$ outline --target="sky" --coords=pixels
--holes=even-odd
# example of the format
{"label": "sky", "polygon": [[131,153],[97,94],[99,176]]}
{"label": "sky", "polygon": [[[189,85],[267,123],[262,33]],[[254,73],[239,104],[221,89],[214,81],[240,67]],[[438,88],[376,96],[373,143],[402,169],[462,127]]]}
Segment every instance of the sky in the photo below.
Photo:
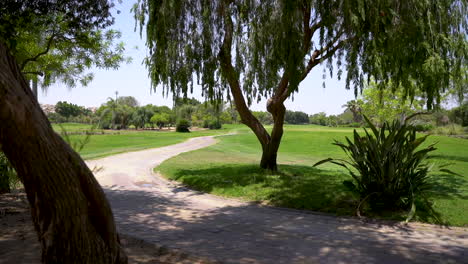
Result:
{"label": "sky", "polygon": [[[151,84],[146,66],[142,62],[147,54],[144,37],[140,38],[139,30],[135,31],[135,21],[130,10],[135,1],[125,1],[117,6],[117,10],[121,10],[119,15],[114,11],[115,23],[112,28],[119,30],[122,34],[121,40],[126,46],[125,56],[132,56],[132,62],[128,64],[123,64],[116,70],[107,70],[94,68],[90,70],[94,75],[93,81],[85,87],[78,85],[71,89],[60,83],[51,86],[44,92],[39,92],[38,100],[42,104],[55,104],[59,101],[65,101],[87,107],[98,107],[110,97],[114,97],[117,90],[119,96],[134,96],[141,105],[150,104],[172,106],[172,97],[166,97],[162,95],[162,90],[157,87],[156,92],[150,90]],[[345,89],[345,80],[339,81],[334,76],[333,80],[328,74],[325,80],[326,89],[322,87],[324,71],[322,66],[318,65],[311,71],[306,79],[300,84],[298,93],[294,94],[294,101],[290,98],[284,103],[287,109],[295,111],[302,111],[309,114],[324,112],[328,114],[340,114],[345,109],[341,106],[348,101],[354,99],[354,91]],[[257,111],[266,111],[266,99],[252,105],[251,109]],[[194,97],[202,101],[201,90],[198,86],[190,97]]]}

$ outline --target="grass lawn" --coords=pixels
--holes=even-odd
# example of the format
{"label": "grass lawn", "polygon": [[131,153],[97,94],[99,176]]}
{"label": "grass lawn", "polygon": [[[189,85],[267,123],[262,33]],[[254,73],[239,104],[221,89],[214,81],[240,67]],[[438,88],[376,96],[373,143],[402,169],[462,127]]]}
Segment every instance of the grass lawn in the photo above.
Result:
{"label": "grass lawn", "polygon": [[[221,130],[209,130],[195,131],[188,133],[179,133],[171,131],[153,131],[117,130],[113,131],[107,130],[101,132],[101,130],[95,130],[99,133],[90,136],[89,141],[79,153],[85,159],[93,159],[115,154],[131,151],[160,147],[174,144],[182,142],[192,137],[224,134],[235,129],[240,126],[225,125]],[[69,136],[71,143],[82,141],[86,138],[86,135],[82,135],[76,132],[84,132],[91,129],[91,125],[70,123],[66,123],[61,126],[70,134]],[[62,132],[60,126],[54,124],[53,127],[58,133]]]}
{"label": "grass lawn", "polygon": [[[343,180],[352,179],[339,167],[329,163],[315,168],[311,166],[316,162],[327,157],[346,157],[339,147],[332,145],[333,139],[342,140],[353,132],[350,128],[330,128],[310,125],[304,126],[285,126],[285,131],[278,158],[280,174],[272,175],[260,169],[258,165],[261,155],[261,148],[256,138],[247,128],[239,129],[239,134],[220,138],[218,144],[207,148],[182,154],[165,162],[155,169],[167,177],[184,183],[195,189],[223,196],[261,202],[276,206],[313,210],[341,215],[354,215],[357,198],[350,195],[342,185]],[[468,145],[468,140],[441,136],[429,136],[427,144],[436,141],[438,150],[432,153],[435,157],[431,162],[437,164],[453,163],[449,168],[462,176],[453,176],[435,172],[433,176],[435,188],[431,197],[436,211],[443,222],[451,225],[468,226]],[[427,222],[436,221],[424,210],[417,210],[416,220]],[[378,217],[403,220],[406,212],[399,213],[381,213]]]}

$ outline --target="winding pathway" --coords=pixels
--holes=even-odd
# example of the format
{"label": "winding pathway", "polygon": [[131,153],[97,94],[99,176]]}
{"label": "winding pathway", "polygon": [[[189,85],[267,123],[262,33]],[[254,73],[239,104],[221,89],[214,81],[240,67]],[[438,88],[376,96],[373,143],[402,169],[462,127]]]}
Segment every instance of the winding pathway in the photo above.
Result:
{"label": "winding pathway", "polygon": [[379,221],[364,221],[353,218],[342,218],[318,214],[259,206],[193,191],[168,181],[153,173],[153,168],[165,160],[181,153],[209,146],[216,143],[216,139],[212,137],[199,137],[171,146],[121,154],[87,162],[90,167],[101,167],[100,171],[94,174],[104,188],[112,207],[120,232],[129,234],[148,241],[179,249],[226,263],[410,263],[468,263],[468,228],[446,228],[423,224],[390,224]]}

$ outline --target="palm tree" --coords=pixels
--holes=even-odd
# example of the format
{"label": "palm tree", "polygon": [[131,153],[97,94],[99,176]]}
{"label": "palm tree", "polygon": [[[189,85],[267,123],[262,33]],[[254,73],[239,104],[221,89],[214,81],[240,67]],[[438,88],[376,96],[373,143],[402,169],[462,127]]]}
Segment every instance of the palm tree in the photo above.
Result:
{"label": "palm tree", "polygon": [[348,110],[352,112],[353,116],[353,121],[359,123],[362,121],[362,116],[361,112],[362,108],[361,106],[362,102],[361,100],[350,100],[352,101],[348,101],[345,105],[341,106],[344,107]]}

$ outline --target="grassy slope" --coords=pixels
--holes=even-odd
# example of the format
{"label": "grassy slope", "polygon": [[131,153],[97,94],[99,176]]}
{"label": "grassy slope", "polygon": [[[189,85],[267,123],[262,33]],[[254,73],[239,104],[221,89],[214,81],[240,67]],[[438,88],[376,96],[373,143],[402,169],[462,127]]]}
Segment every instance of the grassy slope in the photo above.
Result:
{"label": "grassy slope", "polygon": [[[143,149],[160,147],[174,144],[182,142],[192,137],[223,134],[235,128],[235,126],[225,126],[220,130],[210,130],[196,131],[189,133],[180,133],[165,131],[103,131],[104,134],[100,134],[102,130],[97,130],[98,134],[90,136],[90,140],[79,153],[85,159],[93,159],[106,156],[130,151],[134,151]],[[72,134],[92,129],[90,125],[77,124],[71,123],[66,123],[61,126],[70,134],[70,139],[72,143],[85,139],[86,135]],[[60,133],[62,129],[57,125],[53,125],[54,129]]]}
{"label": "grassy slope", "polygon": [[[331,144],[334,139],[341,140],[350,135],[353,129],[341,128],[327,128],[315,126],[286,126],[284,137],[279,151],[280,175],[269,175],[257,167],[261,155],[260,146],[254,135],[244,128],[240,134],[222,138],[219,144],[204,149],[182,154],[165,162],[156,169],[168,177],[185,183],[197,189],[219,195],[257,201],[265,201],[273,205],[341,214],[354,214],[356,198],[349,195],[342,186],[342,181],[351,178],[337,166],[327,164],[314,169],[310,166],[317,161],[329,157],[345,157],[341,149]],[[437,194],[433,195],[434,207],[444,221],[452,225],[468,226],[468,153],[468,140],[440,136],[430,136],[427,143],[438,141],[436,155],[432,162],[439,164],[451,162],[450,169],[464,176],[449,176],[441,174],[434,174]],[[434,221],[422,210],[418,210],[417,220],[429,222]],[[391,214],[390,218],[401,219],[402,215]]]}

